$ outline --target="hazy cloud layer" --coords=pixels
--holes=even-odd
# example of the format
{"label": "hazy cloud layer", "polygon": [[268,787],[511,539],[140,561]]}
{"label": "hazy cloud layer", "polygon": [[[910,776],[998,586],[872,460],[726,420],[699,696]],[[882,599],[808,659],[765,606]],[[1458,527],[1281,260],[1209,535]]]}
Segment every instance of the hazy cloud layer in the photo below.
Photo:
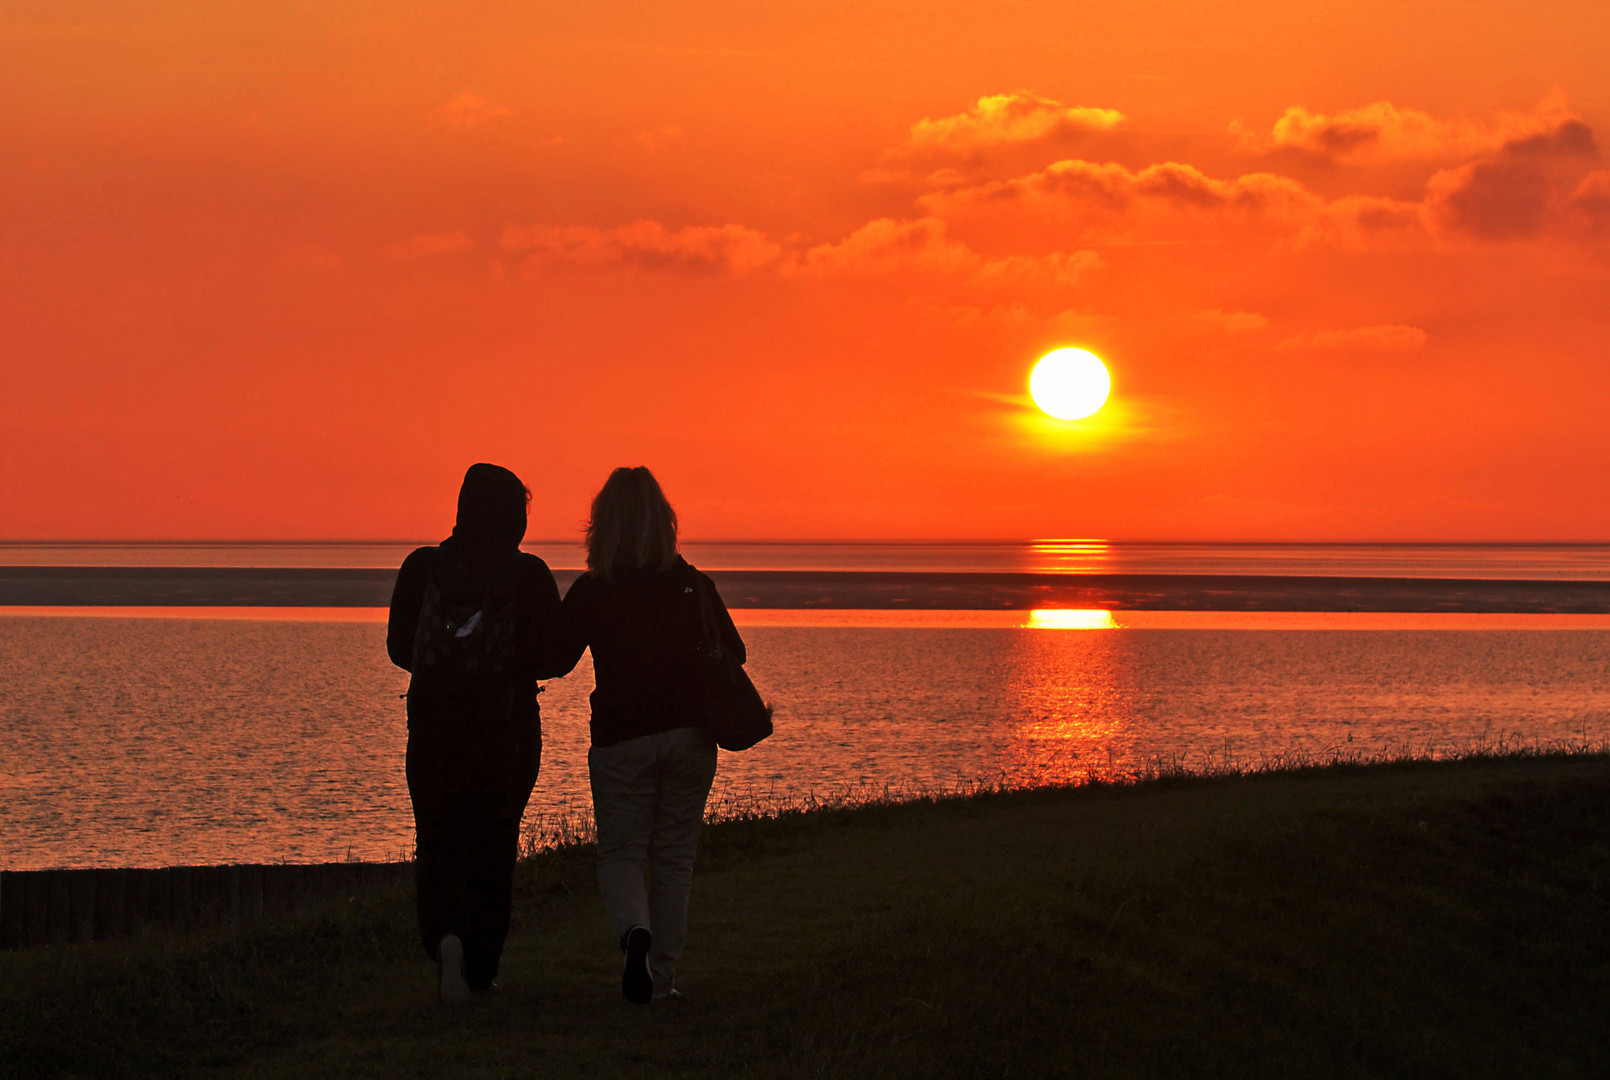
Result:
{"label": "hazy cloud layer", "polygon": [[[537,225],[507,227],[499,244],[531,270],[642,271],[746,274],[767,268],[792,279],[926,279],[924,289],[976,314],[975,323],[1012,321],[1026,312],[1066,308],[1068,292],[1105,263],[1094,247],[1107,243],[1223,243],[1255,238],[1281,243],[1294,253],[1319,247],[1361,252],[1517,240],[1556,230],[1589,240],[1610,231],[1610,170],[1595,169],[1598,152],[1593,132],[1557,94],[1530,111],[1500,113],[1493,121],[1445,120],[1383,101],[1328,116],[1290,107],[1261,144],[1338,159],[1462,154],[1472,159],[1431,172],[1419,200],[1363,193],[1323,196],[1292,176],[1266,171],[1216,177],[1188,162],[1172,160],[1139,166],[1069,157],[1014,176],[987,178],[948,168],[933,171],[911,217],[877,217],[838,239],[803,245],[742,224],[670,226],[648,219],[610,227]],[[1074,107],[1024,92],[986,96],[964,114],[918,121],[895,156],[925,150],[961,153],[988,146],[1029,146],[1069,130],[1106,131],[1124,120],[1116,110]],[[1423,345],[1425,332],[1405,325],[1300,333],[1279,342],[1278,349],[1408,351]],[[469,250],[475,244],[462,232],[418,235],[386,250],[397,259]],[[1267,328],[1266,316],[1216,307],[1189,317],[1197,328],[1242,335]],[[437,111],[463,118],[505,114],[468,94]],[[681,133],[669,126],[640,135],[645,146]]]}
{"label": "hazy cloud layer", "polygon": [[[1503,241],[1524,238],[1568,222],[1579,236],[1597,235],[1610,223],[1610,170],[1591,170],[1598,156],[1593,132],[1555,95],[1531,111],[1500,113],[1494,121],[1444,120],[1385,101],[1330,115],[1289,108],[1262,144],[1332,157],[1481,155],[1431,174],[1419,201],[1358,193],[1325,198],[1293,177],[1263,171],[1218,178],[1185,161],[1164,161],[1136,168],[1118,162],[1066,158],[1020,175],[989,179],[947,168],[933,171],[911,217],[879,217],[838,239],[801,247],[741,224],[671,228],[650,219],[612,227],[536,225],[507,227],[499,246],[524,257],[526,268],[739,273],[769,268],[798,279],[929,277],[987,298],[978,310],[999,321],[1024,302],[1038,307],[1050,293],[1074,288],[1104,261],[1087,245],[1109,242],[1209,242],[1256,236],[1288,243],[1293,250],[1328,247],[1356,251],[1424,246],[1450,240]],[[964,114],[918,121],[894,156],[922,151],[966,152],[990,146],[1031,145],[1069,131],[1107,131],[1125,119],[1117,110],[1073,107],[1025,92],[985,96]],[[1413,327],[1367,327],[1289,337],[1279,348],[1397,350],[1418,348],[1425,335]],[[463,233],[420,235],[387,250],[396,257],[416,257],[472,247]],[[1194,316],[1197,326],[1244,334],[1268,326],[1262,315],[1215,309]],[[1020,228],[996,233],[995,252],[981,252],[953,232],[958,221],[993,225],[1016,219]],[[1057,241],[1030,254],[1017,244],[1034,240],[1037,221],[1057,224]],[[463,94],[452,103],[454,115],[483,116],[485,103]],[[670,127],[640,134],[645,147],[681,133]]]}
{"label": "hazy cloud layer", "polygon": [[655,128],[638,132],[631,137],[632,142],[643,149],[651,152],[659,150],[672,141],[681,138],[684,133],[681,125],[667,124]]}
{"label": "hazy cloud layer", "polygon": [[1358,352],[1399,353],[1416,351],[1424,345],[1427,339],[1427,333],[1418,327],[1403,325],[1376,325],[1347,330],[1327,330],[1298,334],[1282,340],[1275,348],[1282,351],[1308,350]]}
{"label": "hazy cloud layer", "polygon": [[1315,204],[1310,217],[1302,223],[1295,238],[1297,248],[1332,247],[1355,251],[1424,245],[1433,237],[1425,203],[1377,196],[1350,195]]}
{"label": "hazy cloud layer", "polygon": [[[1325,198],[1295,178],[1268,171],[1217,178],[1186,162],[1166,161],[1134,169],[1118,162],[1065,159],[1016,177],[959,184],[919,196],[916,204],[929,216],[951,222],[966,218],[1000,222],[1010,219],[1056,221],[1086,231],[1085,242],[1148,237],[1202,239],[1204,229],[1217,229],[1225,240],[1251,229],[1259,235],[1288,237],[1298,248],[1328,246],[1354,250],[1409,246],[1447,240],[1508,241],[1553,231],[1597,236],[1605,218],[1601,181],[1592,178],[1599,155],[1594,133],[1582,120],[1558,111],[1508,114],[1471,134],[1462,127],[1433,130],[1402,122],[1403,110],[1369,112],[1371,117],[1394,116],[1396,125],[1371,129],[1405,145],[1485,148],[1483,155],[1429,174],[1420,200],[1358,193]],[[1333,150],[1347,141],[1328,135]]]}
{"label": "hazy cloud layer", "polygon": [[1260,314],[1240,311],[1224,311],[1220,309],[1210,309],[1194,313],[1191,320],[1200,326],[1233,334],[1253,332],[1265,329],[1269,324],[1268,318]]}
{"label": "hazy cloud layer", "polygon": [[409,239],[387,247],[385,253],[394,258],[409,259],[470,250],[477,246],[463,231],[454,231],[449,233],[417,235]]}
{"label": "hazy cloud layer", "polygon": [[895,272],[967,272],[977,267],[980,256],[965,245],[948,237],[946,224],[937,218],[927,217],[913,220],[879,219],[869,222],[841,241],[814,246],[802,253],[789,267],[790,272],[809,277],[880,276]]}
{"label": "hazy cloud layer", "polygon": [[623,269],[714,273],[727,272],[742,274],[774,264],[782,254],[781,247],[759,231],[733,224],[669,229],[655,221],[642,220],[607,229],[579,226],[534,225],[525,227],[507,226],[499,243],[504,250],[525,255],[525,266],[536,270],[567,267],[595,270]]}
{"label": "hazy cloud layer", "polygon": [[1081,283],[1088,274],[1103,267],[1104,263],[1099,254],[1091,249],[1069,252],[1053,252],[1038,256],[1017,255],[983,260],[970,276],[970,284],[980,289],[1007,292],[1029,290],[1046,286],[1074,287]]}
{"label": "hazy cloud layer", "polygon": [[781,268],[786,274],[817,278],[855,277],[872,278],[911,276],[941,279],[974,293],[1010,295],[1030,299],[1076,287],[1086,275],[1104,265],[1100,255],[1091,250],[987,257],[948,235],[947,224],[933,217],[907,220],[878,219],[862,227],[841,241],[810,247]]}
{"label": "hazy cloud layer", "polygon": [[1500,112],[1490,123],[1462,117],[1439,118],[1423,111],[1382,101],[1331,114],[1315,113],[1300,105],[1290,106],[1266,135],[1250,131],[1238,122],[1232,126],[1243,148],[1262,151],[1277,149],[1297,150],[1318,158],[1351,161],[1390,158],[1455,158],[1490,154],[1512,144],[1546,137],[1580,120],[1570,110],[1564,94],[1556,90],[1533,110]]}
{"label": "hazy cloud layer", "polygon": [[469,129],[494,121],[512,116],[512,110],[504,106],[494,104],[481,97],[468,93],[461,93],[432,111],[432,117],[435,122],[444,126],[460,129]]}

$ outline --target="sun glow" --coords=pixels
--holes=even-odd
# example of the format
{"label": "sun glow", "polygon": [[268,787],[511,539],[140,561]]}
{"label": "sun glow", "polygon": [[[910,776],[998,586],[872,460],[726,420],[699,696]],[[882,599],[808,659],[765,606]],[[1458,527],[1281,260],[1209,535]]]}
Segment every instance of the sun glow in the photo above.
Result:
{"label": "sun glow", "polygon": [[1030,612],[1026,627],[1033,629],[1066,629],[1079,630],[1112,629],[1120,626],[1110,611],[1102,609],[1035,609]]}
{"label": "sun glow", "polygon": [[1079,420],[1093,415],[1106,403],[1111,389],[1110,376],[1106,367],[1099,358],[1087,350],[1069,347],[1057,349],[1042,357],[1032,371],[1029,383],[1030,394],[1037,406],[1048,415],[1061,420]]}

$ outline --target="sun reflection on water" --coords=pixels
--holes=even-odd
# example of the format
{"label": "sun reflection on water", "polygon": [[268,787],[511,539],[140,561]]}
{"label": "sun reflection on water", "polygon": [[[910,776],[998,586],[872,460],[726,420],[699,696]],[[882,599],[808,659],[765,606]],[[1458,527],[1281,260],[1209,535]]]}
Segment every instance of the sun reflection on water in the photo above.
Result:
{"label": "sun reflection on water", "polygon": [[[1117,764],[1131,759],[1138,705],[1133,675],[1135,641],[1127,634],[1028,634],[1014,640],[1003,665],[1003,704],[1011,721],[1000,731],[999,754],[1003,776],[1016,783],[1072,783],[1111,776]],[[1036,610],[1025,626],[1031,628],[1098,629],[1119,627],[1109,610]]]}
{"label": "sun reflection on water", "polygon": [[1115,620],[1111,611],[1100,609],[1037,609],[1029,612],[1025,626],[1034,629],[1096,630],[1118,628],[1120,624]]}
{"label": "sun reflection on water", "polygon": [[1030,545],[1030,570],[1034,572],[1091,573],[1107,572],[1111,570],[1112,556],[1110,546],[1105,540],[1088,538],[1058,538],[1033,540]]}

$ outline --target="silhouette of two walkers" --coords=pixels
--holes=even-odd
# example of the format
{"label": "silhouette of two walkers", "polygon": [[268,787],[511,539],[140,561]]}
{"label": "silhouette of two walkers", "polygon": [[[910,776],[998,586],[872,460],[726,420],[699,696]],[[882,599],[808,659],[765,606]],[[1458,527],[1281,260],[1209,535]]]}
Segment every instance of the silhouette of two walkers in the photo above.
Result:
{"label": "silhouette of two walkers", "polygon": [[387,650],[393,662],[409,671],[407,776],[416,822],[416,902],[422,945],[438,966],[438,990],[444,1001],[460,1001],[493,988],[508,927],[521,820],[542,760],[537,679],[564,676],[590,648],[595,672],[588,767],[598,834],[600,890],[624,958],[622,994],[634,1003],[681,995],[674,978],[685,937],[689,889],[705,805],[716,769],[716,741],[705,725],[698,659],[711,633],[740,665],[745,647],[712,583],[678,555],[676,515],[651,472],[643,467],[615,469],[593,502],[586,535],[588,569],[561,603],[553,575],[542,559],[520,551],[531,493],[512,471],[477,463],[464,476],[453,534],[440,544],[411,552],[399,572],[391,603]]}

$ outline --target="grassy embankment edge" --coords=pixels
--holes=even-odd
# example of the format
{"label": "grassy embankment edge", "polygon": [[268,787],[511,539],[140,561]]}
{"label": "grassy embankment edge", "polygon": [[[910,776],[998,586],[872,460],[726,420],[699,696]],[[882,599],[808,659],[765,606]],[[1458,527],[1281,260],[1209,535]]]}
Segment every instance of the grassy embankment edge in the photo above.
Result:
{"label": "grassy embankment edge", "polygon": [[1578,751],[1463,755],[1456,760],[1340,761],[1298,768],[1254,767],[1212,777],[1167,771],[1069,788],[990,790],[894,803],[863,792],[858,805],[808,805],[730,820],[707,830],[695,892],[684,1003],[638,1010],[621,1002],[586,843],[546,849],[522,864],[502,995],[452,1012],[430,1001],[430,969],[413,938],[408,890],[229,932],[164,936],[0,955],[0,1074],[27,1075],[650,1075],[1596,1075],[1610,1062],[1610,755]]}

